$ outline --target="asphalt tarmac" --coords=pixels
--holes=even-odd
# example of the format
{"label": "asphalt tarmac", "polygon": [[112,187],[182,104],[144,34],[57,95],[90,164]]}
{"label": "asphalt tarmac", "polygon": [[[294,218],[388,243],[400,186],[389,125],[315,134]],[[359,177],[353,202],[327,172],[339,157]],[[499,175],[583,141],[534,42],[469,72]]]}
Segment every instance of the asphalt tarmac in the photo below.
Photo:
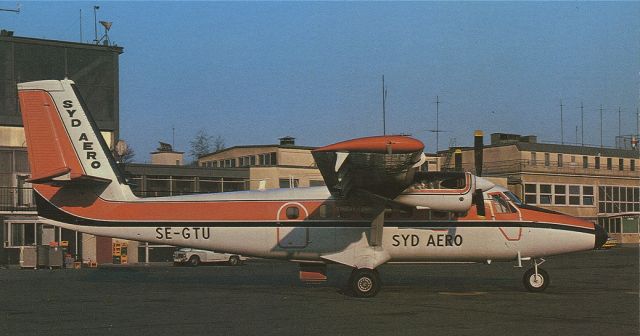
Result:
{"label": "asphalt tarmac", "polygon": [[610,250],[592,251],[548,258],[543,267],[551,275],[551,283],[544,293],[528,293],[523,289],[521,277],[526,269],[516,269],[511,263],[471,264],[384,265],[380,269],[384,287],[374,299],[361,299],[348,296],[343,288],[350,273],[346,267],[329,266],[329,282],[313,285],[302,284],[297,279],[297,264],[252,259],[241,267],[209,266],[193,268],[156,264],[149,266],[117,266],[77,270],[0,270],[0,335],[355,335],[639,335],[639,251],[637,246],[624,246]]}

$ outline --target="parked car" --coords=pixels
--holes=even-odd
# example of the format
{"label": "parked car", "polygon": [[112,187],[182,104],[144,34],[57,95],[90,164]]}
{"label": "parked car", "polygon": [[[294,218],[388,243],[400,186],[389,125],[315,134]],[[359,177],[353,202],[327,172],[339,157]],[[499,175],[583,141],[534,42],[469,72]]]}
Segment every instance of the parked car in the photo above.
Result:
{"label": "parked car", "polygon": [[219,263],[224,262],[232,266],[238,266],[248,259],[240,255],[222,253],[218,253],[213,251],[193,249],[191,248],[181,248],[177,250],[173,254],[174,265],[188,265],[194,267],[198,266],[203,263]]}

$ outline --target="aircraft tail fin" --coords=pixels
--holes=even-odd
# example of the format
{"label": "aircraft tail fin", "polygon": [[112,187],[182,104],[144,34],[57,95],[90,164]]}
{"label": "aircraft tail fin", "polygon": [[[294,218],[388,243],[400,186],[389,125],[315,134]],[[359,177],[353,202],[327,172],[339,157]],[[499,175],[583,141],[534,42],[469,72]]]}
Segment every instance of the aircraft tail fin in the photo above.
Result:
{"label": "aircraft tail fin", "polygon": [[87,109],[86,105],[73,81],[65,79],[60,81],[56,80],[38,81],[18,84],[18,93],[24,128],[31,172],[30,182],[37,184],[51,184],[62,185],[79,182],[103,185],[113,199],[127,199],[132,197],[131,191],[120,175],[114,160],[108,147]]}

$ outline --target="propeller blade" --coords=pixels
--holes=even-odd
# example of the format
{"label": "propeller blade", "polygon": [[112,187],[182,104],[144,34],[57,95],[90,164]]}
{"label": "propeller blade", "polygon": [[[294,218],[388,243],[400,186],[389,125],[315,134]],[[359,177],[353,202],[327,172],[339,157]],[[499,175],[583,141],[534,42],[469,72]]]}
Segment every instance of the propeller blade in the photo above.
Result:
{"label": "propeller blade", "polygon": [[484,198],[482,189],[476,189],[472,197],[473,203],[476,207],[476,211],[479,217],[480,216],[485,216],[486,212],[485,209]]}

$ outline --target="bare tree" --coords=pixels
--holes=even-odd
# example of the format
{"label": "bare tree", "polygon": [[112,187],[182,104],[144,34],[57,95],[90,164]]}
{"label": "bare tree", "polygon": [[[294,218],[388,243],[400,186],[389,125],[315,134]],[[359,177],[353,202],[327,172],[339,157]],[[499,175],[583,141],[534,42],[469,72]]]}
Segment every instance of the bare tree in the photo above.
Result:
{"label": "bare tree", "polygon": [[112,151],[113,157],[117,163],[127,164],[132,162],[135,155],[134,149],[129,145],[123,142],[122,146],[119,142]]}
{"label": "bare tree", "polygon": [[225,149],[225,141],[223,137],[219,136],[218,135],[214,141],[214,151],[216,152]]}
{"label": "bare tree", "polygon": [[225,141],[223,137],[219,136],[214,138],[211,134],[210,136],[205,129],[200,129],[196,134],[193,140],[190,141],[190,149],[189,153],[192,158],[192,164],[196,164],[199,157],[214,152],[216,152],[225,148]]}

